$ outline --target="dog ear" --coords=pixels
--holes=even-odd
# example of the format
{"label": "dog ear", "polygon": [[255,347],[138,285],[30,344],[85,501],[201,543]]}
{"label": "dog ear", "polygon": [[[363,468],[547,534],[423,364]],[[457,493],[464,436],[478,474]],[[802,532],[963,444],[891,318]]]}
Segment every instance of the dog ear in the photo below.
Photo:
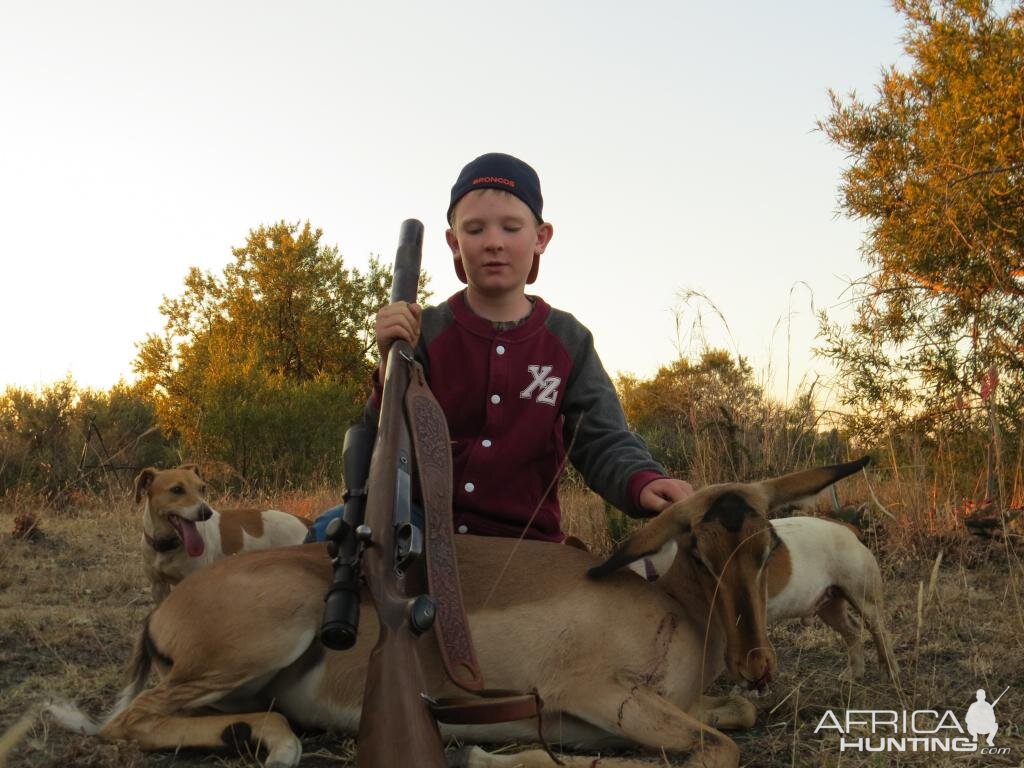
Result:
{"label": "dog ear", "polygon": [[691,529],[690,518],[693,511],[687,500],[672,504],[641,529],[630,537],[603,563],[588,570],[587,575],[591,578],[599,578],[628,565],[637,560],[657,553],[670,541],[680,535],[687,533]]}
{"label": "dog ear", "polygon": [[142,499],[142,495],[150,486],[158,470],[152,467],[147,467],[140,472],[135,479],[135,502],[140,503]]}
{"label": "dog ear", "polygon": [[201,479],[203,479],[198,465],[194,463],[187,463],[179,466],[178,469],[192,472]]}

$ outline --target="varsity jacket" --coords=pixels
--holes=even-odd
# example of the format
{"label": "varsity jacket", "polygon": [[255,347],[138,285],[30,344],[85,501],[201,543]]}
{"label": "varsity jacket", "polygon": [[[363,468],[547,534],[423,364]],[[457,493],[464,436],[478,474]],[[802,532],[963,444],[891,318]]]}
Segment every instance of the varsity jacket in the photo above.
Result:
{"label": "varsity jacket", "polygon": [[[453,451],[453,510],[455,531],[483,535],[520,536],[558,542],[563,540],[557,482],[566,453],[589,486],[614,506],[635,517],[651,515],[639,506],[640,489],[652,480],[664,476],[664,469],[653,460],[641,437],[629,431],[617,394],[595,351],[591,333],[570,314],[550,307],[542,299],[533,297],[533,310],[525,321],[510,330],[497,330],[491,322],[470,311],[461,291],[439,305],[424,308],[416,356],[423,366],[433,393],[447,416]],[[377,373],[369,408],[379,411],[381,387]]]}

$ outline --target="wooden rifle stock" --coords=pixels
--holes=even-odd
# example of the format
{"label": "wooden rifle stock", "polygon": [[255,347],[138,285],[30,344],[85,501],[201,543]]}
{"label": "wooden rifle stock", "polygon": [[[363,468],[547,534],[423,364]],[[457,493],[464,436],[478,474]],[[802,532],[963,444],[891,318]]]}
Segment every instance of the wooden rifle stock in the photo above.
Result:
{"label": "wooden rifle stock", "polygon": [[[430,598],[407,594],[424,580],[408,578],[398,556],[398,532],[395,525],[396,502],[408,501],[408,489],[412,488],[413,452],[403,402],[409,382],[413,348],[405,341],[395,341],[389,350],[377,435],[370,465],[365,523],[370,529],[371,540],[362,553],[362,570],[379,619],[380,636],[369,660],[359,729],[357,765],[361,768],[395,768],[412,764],[424,768],[446,768],[443,742],[427,701],[423,673],[416,650],[416,636],[429,628],[434,614]],[[414,219],[403,222],[396,259],[391,300],[416,301],[424,226]]]}

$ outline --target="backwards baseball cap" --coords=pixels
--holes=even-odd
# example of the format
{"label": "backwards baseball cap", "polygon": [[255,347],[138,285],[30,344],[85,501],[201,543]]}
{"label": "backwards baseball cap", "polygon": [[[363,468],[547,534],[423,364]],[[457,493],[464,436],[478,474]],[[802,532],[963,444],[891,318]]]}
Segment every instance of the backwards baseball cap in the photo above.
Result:
{"label": "backwards baseball cap", "polygon": [[510,155],[501,153],[488,153],[478,157],[464,167],[451,190],[450,205],[447,212],[447,220],[451,225],[453,212],[458,201],[472,190],[488,188],[503,190],[515,196],[524,202],[534,214],[538,221],[543,221],[542,214],[543,201],[541,193],[539,177],[533,168],[521,160]]}

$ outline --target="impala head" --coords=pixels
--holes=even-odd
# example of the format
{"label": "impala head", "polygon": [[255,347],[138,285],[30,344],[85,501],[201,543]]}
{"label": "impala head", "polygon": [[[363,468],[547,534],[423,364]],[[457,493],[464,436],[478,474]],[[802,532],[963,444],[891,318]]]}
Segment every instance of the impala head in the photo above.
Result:
{"label": "impala head", "polygon": [[673,568],[679,575],[690,574],[690,585],[696,580],[712,607],[713,618],[719,622],[726,639],[726,666],[735,681],[749,688],[764,688],[776,673],[776,659],[767,634],[766,605],[767,597],[763,572],[779,540],[767,519],[760,496],[752,488],[739,485],[710,486],[701,492],[703,512],[693,518],[689,535],[682,536],[677,542],[680,548],[677,558],[686,558],[689,562]]}
{"label": "impala head", "polygon": [[811,497],[838,480],[860,470],[870,460],[866,457],[854,462],[803,471],[755,483],[722,484],[705,487],[686,500],[672,505],[630,538],[603,564],[590,570],[589,576],[598,577],[656,552],[673,540],[679,549],[674,564],[662,580],[669,592],[679,597],[700,589],[725,636],[727,669],[735,681],[750,688],[763,688],[777,672],[775,655],[767,635],[767,595],[765,571],[780,540],[766,517],[771,509]]}

